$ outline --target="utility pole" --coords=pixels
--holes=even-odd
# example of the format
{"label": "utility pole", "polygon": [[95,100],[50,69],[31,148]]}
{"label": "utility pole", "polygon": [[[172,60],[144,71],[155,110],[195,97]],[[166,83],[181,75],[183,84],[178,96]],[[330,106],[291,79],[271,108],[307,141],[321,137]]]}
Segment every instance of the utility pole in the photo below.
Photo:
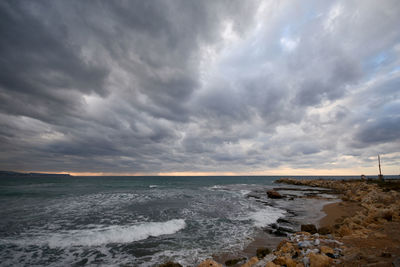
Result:
{"label": "utility pole", "polygon": [[379,180],[383,181],[383,176],[381,170],[380,156],[378,153],[378,159],[379,171],[379,175],[378,176]]}

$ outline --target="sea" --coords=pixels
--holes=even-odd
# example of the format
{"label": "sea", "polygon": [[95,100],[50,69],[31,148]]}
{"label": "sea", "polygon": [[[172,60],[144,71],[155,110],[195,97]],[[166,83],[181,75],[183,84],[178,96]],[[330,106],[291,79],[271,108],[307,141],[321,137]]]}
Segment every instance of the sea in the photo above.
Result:
{"label": "sea", "polygon": [[[324,214],[321,210],[324,204],[337,201],[336,196],[318,190],[319,198],[295,198],[300,195],[313,194],[312,190],[308,192],[305,186],[301,192],[292,186],[273,183],[278,177],[267,176],[259,177],[252,176],[166,177],[44,177],[0,177],[0,266],[155,266],[168,261],[178,262],[184,266],[195,266],[201,261],[219,253],[233,253],[244,250],[261,232],[273,235],[271,225],[275,230],[279,221],[285,223],[286,228],[298,230],[300,223],[317,223]],[[289,196],[282,199],[269,199],[265,191],[276,188],[282,194]],[[348,176],[344,177],[324,177],[338,179],[360,178]]]}

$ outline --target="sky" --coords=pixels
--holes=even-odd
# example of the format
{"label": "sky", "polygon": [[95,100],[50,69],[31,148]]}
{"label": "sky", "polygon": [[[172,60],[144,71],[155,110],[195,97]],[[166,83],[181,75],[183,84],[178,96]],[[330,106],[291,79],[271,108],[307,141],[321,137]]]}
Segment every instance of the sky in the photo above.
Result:
{"label": "sky", "polygon": [[341,175],[378,174],[377,155],[381,155],[383,174],[400,174],[400,7],[398,0],[288,1],[159,0],[141,1],[16,1],[0,1],[0,170],[47,172],[66,172],[78,175]]}

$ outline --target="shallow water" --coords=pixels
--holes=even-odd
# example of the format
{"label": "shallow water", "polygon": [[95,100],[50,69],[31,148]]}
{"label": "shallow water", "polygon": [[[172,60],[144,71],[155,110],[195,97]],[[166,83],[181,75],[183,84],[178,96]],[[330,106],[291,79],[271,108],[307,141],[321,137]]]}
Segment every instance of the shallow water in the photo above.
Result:
{"label": "shallow water", "polygon": [[20,178],[0,178],[0,266],[55,266],[77,264],[96,265],[110,265],[127,264],[133,266],[152,266],[170,260],[177,261],[184,265],[193,265],[216,252],[230,252],[240,250],[250,243],[258,231],[284,217],[292,219],[294,229],[302,222],[315,222],[322,216],[320,209],[325,202],[311,199],[287,200],[271,200],[266,196],[265,191],[279,185],[272,184],[276,177],[64,177]]}

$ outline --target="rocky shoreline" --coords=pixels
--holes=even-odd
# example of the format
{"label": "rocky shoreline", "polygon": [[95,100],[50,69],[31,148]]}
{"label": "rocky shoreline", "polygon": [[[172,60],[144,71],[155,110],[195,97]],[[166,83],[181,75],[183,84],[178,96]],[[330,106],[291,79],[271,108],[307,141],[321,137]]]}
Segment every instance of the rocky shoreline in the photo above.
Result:
{"label": "rocky shoreline", "polygon": [[[331,204],[331,208],[327,211],[328,223],[319,228],[314,225],[301,225],[301,231],[293,233],[288,233],[286,238],[271,252],[266,248],[260,248],[254,256],[249,259],[243,258],[231,259],[222,264],[211,259],[201,262],[198,267],[222,266],[261,267],[288,266],[286,267],[349,266],[400,266],[400,181],[381,182],[374,180],[350,180],[298,179],[284,178],[276,181],[276,183],[313,187],[318,192],[323,188],[329,189],[331,193],[338,194],[343,202]],[[293,197],[289,195],[282,195],[276,191],[267,193],[270,198]],[[356,206],[358,209],[352,209],[346,213],[339,213],[349,206]],[[159,266],[168,267],[176,267],[181,266],[171,262]],[[311,193],[308,197],[317,197]]]}

